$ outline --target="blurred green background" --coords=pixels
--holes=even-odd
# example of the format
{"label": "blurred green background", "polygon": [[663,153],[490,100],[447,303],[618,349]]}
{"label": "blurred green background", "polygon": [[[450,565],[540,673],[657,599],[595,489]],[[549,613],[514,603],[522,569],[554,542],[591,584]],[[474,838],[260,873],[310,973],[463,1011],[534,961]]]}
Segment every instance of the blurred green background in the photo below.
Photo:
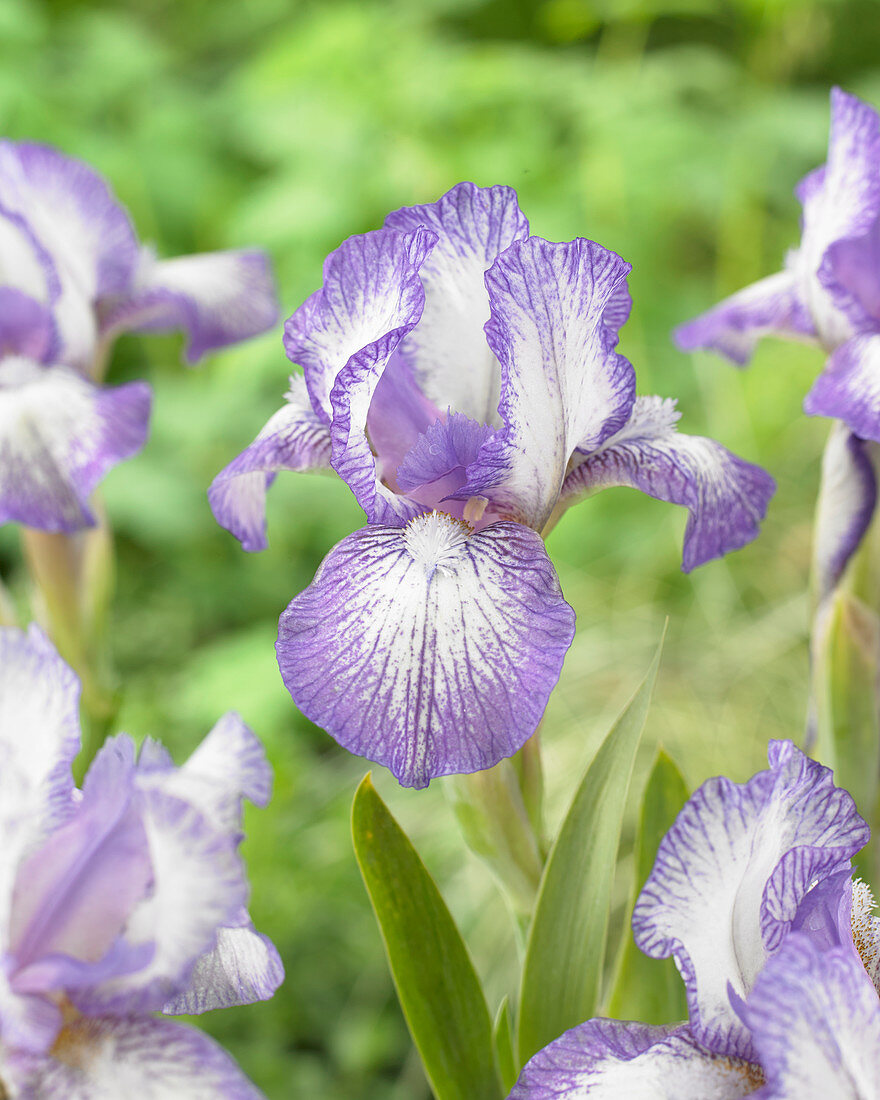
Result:
{"label": "blurred green background", "polygon": [[[761,538],[747,549],[685,577],[679,569],[684,513],[628,490],[609,491],[569,512],[548,543],[580,627],[544,725],[549,815],[558,820],[576,775],[645,670],[667,614],[669,636],[639,774],[659,741],[675,756],[692,786],[720,770],[741,780],[762,765],[769,737],[799,737],[804,717],[811,514],[827,423],[802,416],[801,399],[821,363],[817,352],[767,340],[747,374],[708,356],[692,359],[674,351],[669,329],[737,287],[775,270],[799,231],[793,184],[824,157],[832,82],[880,103],[880,6],[873,0],[397,0],[248,0],[247,4],[141,0],[118,4],[0,0],[0,117],[6,135],[47,141],[98,166],[130,209],[141,235],[165,254],[262,244],[275,262],[285,317],[319,284],[321,259],[346,236],[378,226],[389,209],[434,199],[461,179],[514,185],[535,232],[552,239],[590,236],[631,260],[634,308],[620,347],[636,366],[641,392],[679,396],[685,431],[710,434],[775,474],[779,487]],[[280,682],[272,650],[278,613],[309,580],[325,551],[363,520],[346,487],[330,476],[282,475],[270,494],[270,550],[249,556],[211,520],[204,489],[280,404],[288,371],[278,331],[186,371],[178,338],[126,338],[118,344],[110,381],[147,376],[156,393],[152,438],[143,454],[110,474],[104,492],[118,539],[119,575],[112,642],[124,692],[118,725],[138,737],[152,733],[185,757],[225,709],[237,708],[266,743],[277,776],[273,803],[246,817],[254,918],[282,951],[289,977],[273,1002],[204,1019],[270,1098],[418,1100],[428,1095],[387,976],[381,945],[351,851],[348,818],[352,790],[366,768],[298,714]],[[501,896],[459,839],[441,781],[425,792],[403,791],[378,768],[377,786],[416,842],[460,921],[495,1005],[509,987],[516,946]],[[19,593],[24,585],[15,530],[0,531],[0,570]]]}

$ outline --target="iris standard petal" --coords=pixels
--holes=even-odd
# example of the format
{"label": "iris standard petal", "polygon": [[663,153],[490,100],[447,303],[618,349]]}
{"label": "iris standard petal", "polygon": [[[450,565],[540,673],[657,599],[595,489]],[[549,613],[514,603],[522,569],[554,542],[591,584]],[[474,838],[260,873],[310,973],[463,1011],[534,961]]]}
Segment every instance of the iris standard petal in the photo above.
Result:
{"label": "iris standard petal", "polygon": [[147,438],[151,399],[149,386],[138,381],[113,388],[97,388],[75,371],[61,366],[46,367],[21,358],[0,359],[0,522],[15,521],[44,530],[69,532],[95,523],[87,502],[91,492],[113,466],[139,452]]}
{"label": "iris standard petal", "polygon": [[217,522],[235,536],[246,551],[258,551],[267,548],[266,525],[266,493],[277,472],[284,470],[298,471],[330,468],[331,444],[329,428],[313,411],[302,377],[292,376],[284,407],[272,416],[251,444],[216,476],[208,491],[209,504]]}
{"label": "iris standard petal", "polygon": [[80,1018],[63,1029],[50,1058],[43,1059],[19,1084],[21,1100],[117,1100],[123,1096],[145,1100],[261,1100],[262,1095],[226,1052],[206,1035],[181,1023],[149,1017],[133,1018]]}
{"label": "iris standard petal", "polygon": [[830,356],[825,368],[815,381],[804,401],[804,410],[809,414],[836,418],[842,421],[859,437],[880,442],[880,334],[855,336],[838,346]]}
{"label": "iris standard petal", "polygon": [[791,742],[770,742],[770,768],[740,786],[723,777],[709,780],[690,798],[659,847],[656,863],[634,909],[633,928],[636,944],[652,958],[673,956],[686,985],[692,1032],[699,1041],[722,1054],[753,1058],[750,1036],[732,1010],[728,992],[745,999],[767,959],[786,936],[810,887],[847,866],[850,858],[868,841],[869,831],[848,793],[833,786],[831,771],[805,757]]}
{"label": "iris standard petal", "polygon": [[751,1093],[762,1080],[759,1069],[750,1063],[714,1055],[695,1041],[685,1027],[655,1027],[606,1019],[593,1019],[568,1031],[533,1057],[522,1071],[509,1100],[646,1100],[736,1100]]}
{"label": "iris standard petal", "polygon": [[151,250],[143,249],[130,285],[123,294],[109,298],[102,306],[101,336],[105,339],[121,331],[160,332],[181,329],[187,334],[186,360],[193,364],[209,351],[258,335],[276,324],[279,313],[275,286],[268,258],[262,251],[234,250],[196,254],[164,260],[157,259]]}
{"label": "iris standard petal", "polygon": [[631,364],[614,350],[618,334],[613,322],[621,316],[621,293],[631,266],[614,253],[584,239],[557,245],[535,237],[510,245],[485,276],[492,310],[486,329],[488,342],[502,364],[501,415],[506,429],[484,446],[461,492],[465,496],[487,496],[502,511],[540,532],[549,518],[560,492],[569,458],[578,446],[597,447],[627,423],[634,399],[635,376]]}
{"label": "iris standard petal", "polygon": [[788,1100],[793,1097],[830,1096],[844,1100],[878,1100],[880,1096],[880,999],[855,954],[843,947],[822,953],[806,936],[792,935],[764,968],[741,1014],[751,1031],[768,1083],[757,1095],[763,1100]]}
{"label": "iris standard petal", "polygon": [[574,634],[574,613],[563,600],[555,573],[539,537],[520,525],[500,522],[477,533],[446,515],[430,512],[402,528],[371,525],[347,537],[325,558],[312,585],[292,601],[280,619],[277,652],[283,679],[298,707],[350,751],[388,766],[403,785],[423,787],[435,776],[485,769],[516,752],[537,727]]}
{"label": "iris standard petal", "polygon": [[606,487],[618,485],[634,487],[656,498],[688,507],[689,519],[684,538],[683,567],[684,572],[745,545],[759,535],[759,526],[775,488],[774,479],[762,469],[737,457],[712,439],[676,433],[675,427],[680,415],[673,400],[656,397],[638,397],[628,423],[593,452],[574,456],[577,464],[565,478],[557,511],[563,510],[580,497]]}
{"label": "iris standard petal", "polygon": [[387,215],[385,227],[410,232],[423,225],[436,233],[439,240],[419,271],[427,298],[419,326],[406,337],[402,348],[424,393],[440,408],[452,408],[479,422],[493,422],[497,417],[502,368],[486,342],[484,326],[489,318],[489,301],[484,276],[498,255],[513,242],[528,238],[529,223],[518,207],[515,190],[504,186],[482,188],[467,182],[456,185],[435,203],[404,208]]}
{"label": "iris standard petal", "polygon": [[676,328],[673,335],[676,344],[683,352],[711,348],[739,365],[745,365],[751,358],[760,339],[768,335],[805,340],[814,339],[816,332],[800,284],[798,273],[791,267],[741,290],[700,316]]}

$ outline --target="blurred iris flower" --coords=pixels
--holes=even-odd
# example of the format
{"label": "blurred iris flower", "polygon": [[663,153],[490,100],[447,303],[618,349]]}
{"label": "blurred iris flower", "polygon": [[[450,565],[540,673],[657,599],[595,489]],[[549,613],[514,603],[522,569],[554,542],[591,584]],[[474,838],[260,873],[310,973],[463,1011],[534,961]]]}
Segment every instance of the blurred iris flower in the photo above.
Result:
{"label": "blurred iris flower", "polygon": [[150,407],[150,388],[140,381],[109,389],[100,386],[112,340],[123,330],[160,331],[182,328],[188,335],[187,360],[192,363],[208,351],[262,332],[276,322],[278,306],[266,257],[260,252],[232,251],[158,260],[151,249],[140,245],[127,214],[101,177],[88,166],[46,146],[0,141],[0,522],[13,520],[43,530],[68,532],[95,523],[87,498],[108,469],[139,451],[146,440]]}
{"label": "blurred iris flower", "polygon": [[770,742],[769,768],[741,786],[721,777],[708,781],[692,796],[661,843],[654,868],[634,909],[633,929],[637,945],[653,958],[673,957],[686,985],[690,1022],[663,1027],[596,1018],[568,1031],[527,1062],[509,1100],[578,1100],[582,1097],[675,1100],[753,1096],[768,1100],[813,1096],[843,1096],[869,1100],[880,1098],[880,921],[872,915],[874,900],[864,883],[852,879],[850,859],[870,838],[849,794],[833,785],[831,772],[803,755],[791,742]]}
{"label": "blurred iris flower", "polygon": [[277,650],[283,679],[300,710],[353,752],[388,766],[403,785],[420,787],[436,776],[482,770],[515,753],[536,729],[574,634],[574,621],[541,538],[573,502],[603,487],[624,484],[689,508],[683,567],[688,570],[754,539],[774,487],[771,477],[707,439],[677,434],[674,401],[635,395],[634,367],[614,349],[630,308],[627,262],[588,239],[556,244],[531,235],[512,189],[462,183],[434,203],[390,213],[382,229],[348,239],[325,260],[323,285],[287,321],[284,347],[305,374],[291,377],[287,400],[249,447],[216,477],[209,494],[215,516],[249,551],[265,548],[265,492],[277,471],[332,468],[349,484],[370,524],[342,540],[324,560],[311,587],[294,599],[281,618]]}
{"label": "blurred iris flower", "polygon": [[804,400],[807,414],[834,417],[843,423],[833,432],[824,460],[824,480],[830,491],[818,520],[816,557],[820,599],[832,591],[868,526],[875,509],[877,493],[873,443],[880,442],[880,117],[871,106],[835,87],[831,94],[831,127],[827,163],[807,175],[795,189],[803,209],[801,243],[787,255],[784,270],[733,295],[703,315],[677,329],[674,337],[682,349],[712,348],[741,366],[748,362],[760,337],[772,335],[816,343],[828,353],[827,363]]}
{"label": "blurred iris flower", "polygon": [[157,1014],[193,1013],[270,998],[284,974],[272,942],[254,930],[247,912],[247,880],[240,856],[242,798],[266,805],[272,776],[259,741],[234,713],[223,717],[182,768],[175,767],[162,745],[147,739],[138,754],[125,734],[107,741],[94,761],[80,791],[74,787],[70,766],[81,745],[78,717],[79,682],[38,628],[0,630],[0,1096],[78,1100],[111,1096],[140,1096],[166,1100],[182,1096],[215,1100],[260,1096],[224,1051],[202,1033]]}

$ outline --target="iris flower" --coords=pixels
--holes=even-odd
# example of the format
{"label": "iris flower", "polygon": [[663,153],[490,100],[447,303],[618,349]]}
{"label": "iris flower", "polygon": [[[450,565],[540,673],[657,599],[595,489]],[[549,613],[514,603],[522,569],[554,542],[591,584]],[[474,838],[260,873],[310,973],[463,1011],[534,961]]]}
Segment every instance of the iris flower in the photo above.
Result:
{"label": "iris flower", "polygon": [[208,351],[259,333],[274,324],[278,312],[267,260],[260,252],[230,251],[161,260],[139,243],[128,216],[99,175],[83,163],[42,145],[1,141],[0,146],[0,522],[15,521],[44,530],[69,532],[95,523],[87,498],[108,469],[139,451],[146,440],[151,400],[149,387],[141,381],[107,389],[100,385],[112,341],[122,330],[161,331],[181,328],[188,334],[187,359],[193,363]]}
{"label": "iris flower", "polygon": [[255,1098],[260,1094],[219,1046],[198,1031],[166,1017],[270,998],[284,974],[272,942],[255,931],[247,912],[248,884],[239,853],[242,798],[266,805],[272,776],[260,743],[235,713],[224,715],[183,767],[176,768],[160,743],[147,740],[138,754],[125,734],[108,740],[95,759],[80,791],[74,787],[70,766],[80,747],[77,679],[38,628],[0,630],[0,1095],[15,1100],[89,1100],[112,1096],[217,1100]]}
{"label": "iris flower", "polygon": [[821,598],[833,589],[870,523],[876,504],[876,478],[872,443],[880,442],[880,118],[874,108],[835,87],[831,94],[831,127],[827,162],[806,176],[795,189],[803,208],[801,244],[788,254],[783,270],[733,295],[703,315],[676,330],[676,341],[682,349],[712,348],[741,366],[748,362],[759,339],[767,334],[816,344],[828,353],[827,363],[804,400],[807,414],[836,418],[842,424],[833,432],[824,460],[824,478],[832,499],[825,503],[817,527],[819,542],[816,554]]}
{"label": "iris flower", "polygon": [[751,1095],[764,1100],[822,1096],[870,1100],[880,1098],[880,1000],[877,987],[880,958],[880,922],[872,914],[874,900],[865,884],[851,878],[851,857],[868,841],[869,831],[848,793],[834,786],[830,770],[805,757],[791,742],[770,742],[770,767],[741,786],[721,777],[707,781],[689,800],[659,847],[657,860],[632,916],[636,944],[652,958],[673,956],[686,986],[689,1022],[662,1027],[597,1018],[575,1027],[533,1057],[522,1072],[509,1100],[578,1100],[582,1097],[642,1100],[726,1100]]}
{"label": "iris flower", "polygon": [[512,189],[462,183],[433,204],[394,211],[381,229],[348,239],[325,260],[323,285],[287,321],[286,354],[305,374],[292,376],[286,402],[243,453],[216,477],[209,494],[215,516],[249,551],[265,548],[265,491],[278,471],[332,468],[349,484],[369,524],[341,541],[326,557],[312,585],[293,600],[281,618],[277,649],[282,676],[297,706],[348,750],[388,766],[403,785],[420,787],[436,776],[485,769],[516,752],[536,729],[574,633],[574,613],[564,600],[541,538],[573,502],[608,485],[627,485],[689,508],[683,567],[688,570],[754,539],[774,486],[771,478],[711,440],[677,434],[675,403],[658,397],[636,397],[634,369],[616,350],[619,329],[629,315],[628,262],[584,238],[559,244],[533,237]]}

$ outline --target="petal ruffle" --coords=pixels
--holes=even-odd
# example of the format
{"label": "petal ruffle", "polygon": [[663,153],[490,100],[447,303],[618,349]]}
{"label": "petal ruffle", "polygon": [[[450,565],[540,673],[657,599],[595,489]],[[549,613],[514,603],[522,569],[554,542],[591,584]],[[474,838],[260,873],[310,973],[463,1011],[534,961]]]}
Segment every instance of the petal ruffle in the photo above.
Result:
{"label": "petal ruffle", "polygon": [[674,400],[655,397],[637,397],[629,423],[595,451],[586,455],[565,478],[559,506],[562,510],[583,495],[611,486],[630,486],[662,500],[686,506],[690,514],[684,538],[683,569],[687,572],[699,565],[741,547],[755,538],[776,485],[772,477],[759,467],[742,460],[711,439],[676,433],[675,426],[679,416]]}
{"label": "petal ruffle", "polygon": [[283,470],[326,469],[330,467],[331,445],[329,429],[313,410],[302,377],[292,376],[286,398],[287,404],[272,416],[251,444],[216,476],[208,491],[209,504],[217,522],[236,537],[245,551],[258,551],[267,548],[265,503],[267,490],[277,472]]}
{"label": "petal ruffle", "polygon": [[743,289],[703,314],[675,329],[674,340],[681,350],[713,349],[739,365],[748,363],[759,340],[767,334],[809,341],[817,335],[806,303],[801,293],[797,272],[789,268]]}
{"label": "petal ruffle", "polygon": [[736,1100],[749,1094],[761,1080],[760,1071],[749,1063],[714,1055],[694,1040],[686,1028],[656,1027],[607,1019],[593,1019],[568,1031],[533,1057],[522,1071],[508,1100],[588,1100],[691,1100]]}
{"label": "petal ruffle", "polygon": [[87,502],[91,492],[113,466],[139,452],[147,438],[151,399],[150,387],[140,381],[105,389],[94,386],[75,371],[59,366],[46,367],[18,357],[0,361],[0,522],[15,521],[44,530],[69,532],[95,523]]}
{"label": "petal ruffle", "polygon": [[437,234],[438,242],[419,271],[426,293],[425,309],[418,327],[406,337],[402,348],[424,393],[440,408],[450,407],[479,422],[492,422],[496,416],[500,392],[501,367],[486,342],[484,326],[489,318],[489,302],[484,276],[495,260],[512,242],[528,238],[528,222],[518,207],[516,193],[505,185],[481,188],[471,183],[459,183],[435,203],[405,208],[387,215],[385,227],[408,232],[424,225]]}
{"label": "petal ruffle", "polygon": [[538,531],[543,529],[557,501],[569,459],[577,447],[596,448],[627,423],[634,400],[635,377],[631,364],[614,350],[629,265],[614,253],[584,239],[557,245],[535,237],[510,245],[486,274],[492,313],[486,327],[487,341],[502,365],[500,413],[506,429],[485,445],[469,472],[462,496],[486,496],[502,511]]}
{"label": "petal ruffle", "polygon": [[686,986],[692,1032],[699,1041],[720,1053],[753,1059],[749,1035],[732,1011],[729,995],[745,999],[769,956],[777,949],[797,917],[799,906],[810,888],[847,865],[850,858],[868,841],[869,831],[848,793],[833,786],[831,771],[805,757],[791,742],[770,742],[770,767],[741,786],[721,777],[708,781],[692,796],[661,843],[655,865],[633,911],[633,930],[637,945],[652,958],[673,955]]}
{"label": "petal ruffle", "polygon": [[150,332],[183,329],[187,335],[186,360],[193,364],[209,351],[258,335],[276,324],[279,312],[274,282],[267,255],[260,251],[220,251],[159,260],[148,249],[143,249],[132,283],[124,295],[110,299],[102,307],[101,336],[106,339],[122,330]]}
{"label": "petal ruffle", "polygon": [[347,749],[389,767],[403,785],[421,787],[437,776],[485,769],[517,751],[537,726],[574,633],[574,614],[562,597],[556,576],[539,536],[518,524],[498,523],[474,534],[465,524],[435,512],[415,518],[406,528],[371,526],[346,537],[324,560],[312,585],[292,601],[280,619],[277,652],[283,679],[298,707]]}
{"label": "petal ruffle", "polygon": [[806,937],[794,934],[767,964],[741,1013],[750,1030],[767,1078],[767,1086],[757,1094],[763,1100],[787,1100],[792,1097],[823,1096],[846,1097],[855,1100],[880,1100],[880,1004],[874,987],[853,951],[844,947],[822,952]]}
{"label": "petal ruffle", "polygon": [[81,1018],[64,1028],[50,1058],[43,1059],[20,1084],[20,1100],[115,1100],[121,1096],[148,1100],[261,1100],[262,1095],[226,1052],[208,1036],[181,1023],[149,1017],[135,1018]]}
{"label": "petal ruffle", "polygon": [[830,355],[825,368],[815,381],[804,401],[804,409],[807,414],[831,417],[841,420],[858,436],[880,443],[880,335],[871,334],[853,337],[843,343]]}

